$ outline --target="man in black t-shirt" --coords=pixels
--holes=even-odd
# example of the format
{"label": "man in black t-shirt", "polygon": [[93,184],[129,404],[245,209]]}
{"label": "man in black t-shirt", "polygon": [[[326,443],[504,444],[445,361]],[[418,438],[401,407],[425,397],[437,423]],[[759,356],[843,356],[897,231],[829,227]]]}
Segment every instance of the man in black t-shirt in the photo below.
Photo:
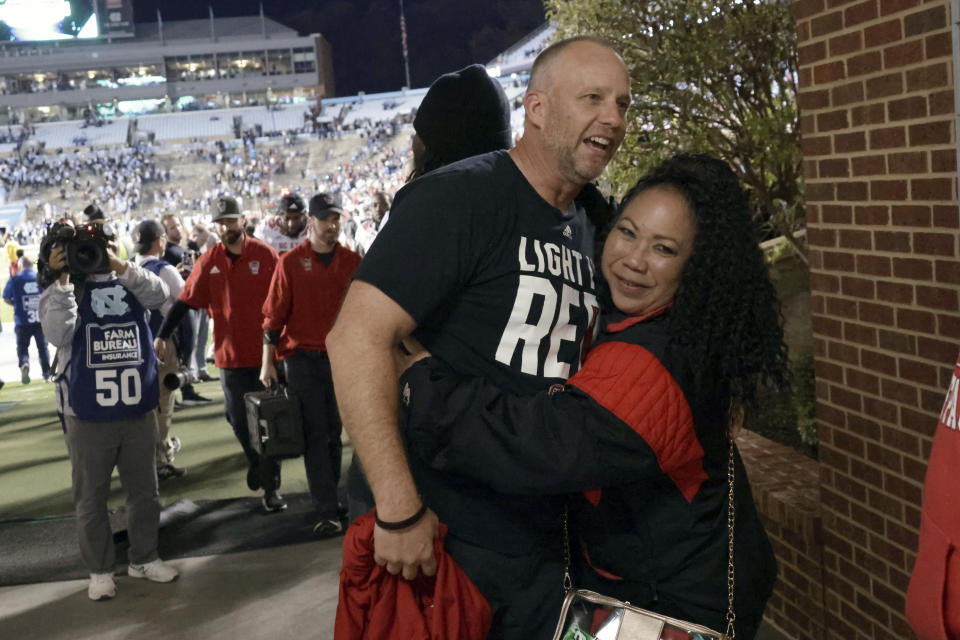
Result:
{"label": "man in black t-shirt", "polygon": [[624,137],[630,96],[629,74],[621,58],[604,41],[582,36],[548,47],[535,62],[525,100],[525,133],[514,149],[480,155],[440,168],[410,183],[396,195],[388,223],[360,266],[327,343],[341,415],[376,497],[375,560],[407,578],[436,571],[432,544],[439,516],[449,527],[445,548],[491,603],[494,615],[491,637],[534,639],[550,636],[562,601],[559,500],[508,496],[461,478],[434,472],[412,458],[408,464],[397,427],[393,352],[404,338],[415,336],[432,354],[463,374],[481,375],[520,393],[532,393],[563,381],[579,367],[582,343],[597,317],[596,280],[592,258],[593,229],[576,197],[606,166]]}

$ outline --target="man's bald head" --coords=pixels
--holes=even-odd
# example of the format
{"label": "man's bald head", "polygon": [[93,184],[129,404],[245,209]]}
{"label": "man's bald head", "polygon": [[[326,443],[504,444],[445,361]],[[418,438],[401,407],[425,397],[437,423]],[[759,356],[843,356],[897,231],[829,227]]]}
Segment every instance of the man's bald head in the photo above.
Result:
{"label": "man's bald head", "polygon": [[607,48],[619,55],[610,41],[599,37],[587,35],[582,35],[565,39],[552,44],[543,50],[537,57],[532,65],[530,77],[528,84],[528,91],[545,91],[550,84],[553,72],[557,67],[556,62],[562,59],[564,52],[572,45],[579,43],[590,43]]}

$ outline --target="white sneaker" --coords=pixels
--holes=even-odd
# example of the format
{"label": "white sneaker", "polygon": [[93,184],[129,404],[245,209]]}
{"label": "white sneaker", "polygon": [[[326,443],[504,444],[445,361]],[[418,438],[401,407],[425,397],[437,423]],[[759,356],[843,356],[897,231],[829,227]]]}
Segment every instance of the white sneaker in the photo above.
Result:
{"label": "white sneaker", "polygon": [[88,597],[92,600],[96,601],[110,599],[116,595],[116,588],[112,573],[95,574],[90,574],[90,580],[88,588]]}
{"label": "white sneaker", "polygon": [[136,578],[145,578],[155,582],[166,583],[177,579],[179,575],[178,571],[159,558],[146,564],[136,564],[130,563],[128,567],[128,576]]}

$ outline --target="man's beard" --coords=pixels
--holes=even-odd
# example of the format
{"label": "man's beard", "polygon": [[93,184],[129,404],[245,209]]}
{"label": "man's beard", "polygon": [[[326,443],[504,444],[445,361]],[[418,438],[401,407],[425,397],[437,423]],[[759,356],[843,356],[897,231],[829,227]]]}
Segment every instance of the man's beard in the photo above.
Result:
{"label": "man's beard", "polygon": [[231,245],[236,243],[240,239],[243,234],[243,230],[229,230],[224,233],[223,237],[225,245]]}

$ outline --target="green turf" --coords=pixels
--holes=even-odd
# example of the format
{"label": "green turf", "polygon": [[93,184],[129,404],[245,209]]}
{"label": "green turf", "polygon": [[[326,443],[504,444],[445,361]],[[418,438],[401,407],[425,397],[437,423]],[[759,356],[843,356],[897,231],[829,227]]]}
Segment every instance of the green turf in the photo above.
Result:
{"label": "green turf", "polygon": [[[72,513],[71,468],[61,428],[57,417],[53,385],[36,382],[26,386],[10,380],[0,391],[0,487],[0,520],[60,516]],[[176,457],[175,465],[187,468],[187,475],[182,478],[162,481],[160,485],[160,500],[164,506],[181,499],[204,500],[252,496],[245,483],[246,460],[234,435],[223,414],[223,395],[218,381],[194,385],[200,394],[213,400],[209,405],[176,409],[172,433],[182,439],[183,449]],[[308,488],[301,458],[284,461],[281,493],[307,493]],[[115,507],[123,503],[123,494],[118,476],[114,473],[110,506]],[[350,447],[345,447],[344,470],[352,454]]]}

